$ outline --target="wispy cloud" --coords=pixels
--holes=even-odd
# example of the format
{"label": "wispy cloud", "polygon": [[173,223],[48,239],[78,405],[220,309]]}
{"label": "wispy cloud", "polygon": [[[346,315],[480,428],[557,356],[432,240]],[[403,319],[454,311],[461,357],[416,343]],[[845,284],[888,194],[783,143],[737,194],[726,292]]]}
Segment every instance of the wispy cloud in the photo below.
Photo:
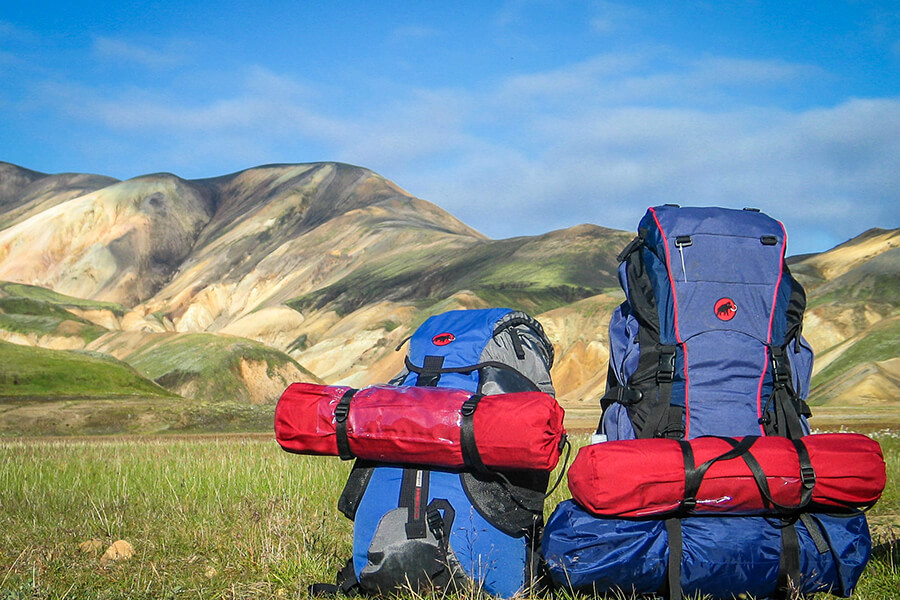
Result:
{"label": "wispy cloud", "polygon": [[827,74],[805,64],[712,57],[700,60],[684,58],[658,47],[637,52],[602,54],[576,64],[501,79],[490,89],[406,89],[394,99],[351,115],[333,110],[332,103],[346,91],[260,67],[243,70],[230,89],[197,101],[168,88],[102,89],[68,83],[45,83],[39,97],[68,119],[91,124],[131,147],[116,152],[149,152],[170,171],[189,176],[216,176],[215,165],[253,166],[262,162],[339,159],[375,169],[417,195],[434,202],[494,237],[539,233],[584,222],[631,229],[648,205],[671,202],[693,205],[756,206],[785,221],[793,235],[792,251],[806,251],[827,242],[838,243],[874,224],[896,226],[900,168],[900,98],[853,99],[825,108],[790,110],[752,101],[754,89],[798,86]]}
{"label": "wispy cloud", "polygon": [[143,67],[153,69],[161,69],[168,68],[185,63],[188,57],[189,44],[170,40],[141,43],[119,38],[96,36],[93,41],[92,49],[94,56],[104,60],[136,64]]}
{"label": "wispy cloud", "polygon": [[643,10],[624,3],[604,1],[597,1],[592,4],[593,16],[590,21],[591,32],[604,36],[616,33],[623,33],[632,29],[635,23],[645,18]]}

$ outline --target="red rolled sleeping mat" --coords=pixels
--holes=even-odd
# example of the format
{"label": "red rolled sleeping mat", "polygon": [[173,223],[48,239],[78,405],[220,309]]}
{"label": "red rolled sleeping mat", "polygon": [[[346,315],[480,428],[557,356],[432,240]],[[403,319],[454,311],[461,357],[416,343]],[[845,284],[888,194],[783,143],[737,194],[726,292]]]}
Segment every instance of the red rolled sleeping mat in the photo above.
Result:
{"label": "red rolled sleeping mat", "polygon": [[569,488],[575,501],[594,515],[616,517],[644,517],[679,511],[692,514],[776,514],[801,510],[811,506],[848,508],[870,506],[879,499],[886,483],[886,471],[880,444],[860,433],[812,434],[796,440],[773,436],[737,438],[702,437],[687,441],[652,439],[603,442],[582,448],[568,471]]}
{"label": "red rolled sleeping mat", "polygon": [[341,456],[346,459],[356,457],[379,462],[427,465],[439,467],[508,470],[552,470],[558,462],[564,434],[563,410],[552,396],[541,392],[527,392],[481,396],[457,389],[429,387],[375,386],[357,390],[348,387],[295,383],[287,388],[278,402],[275,413],[276,440],[287,451],[304,454]]}

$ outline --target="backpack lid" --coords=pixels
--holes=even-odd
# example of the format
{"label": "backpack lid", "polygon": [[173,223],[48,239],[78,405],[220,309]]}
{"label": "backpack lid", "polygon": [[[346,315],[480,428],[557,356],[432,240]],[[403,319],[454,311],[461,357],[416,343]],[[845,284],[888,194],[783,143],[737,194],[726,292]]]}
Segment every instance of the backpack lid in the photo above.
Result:
{"label": "backpack lid", "polygon": [[[505,308],[449,311],[429,318],[411,336],[405,371],[390,382],[396,385],[436,385],[466,389],[483,393],[497,393],[535,389],[554,395],[550,372],[554,357],[553,347],[537,320],[523,312]],[[407,379],[410,372],[419,375],[413,379]]]}
{"label": "backpack lid", "polygon": [[512,312],[508,307],[487,309],[450,311],[428,318],[414,333],[410,339],[409,360],[415,367],[424,367],[425,356],[439,356],[444,358],[442,368],[462,368],[479,364],[484,348],[494,335],[495,325],[500,318]]}

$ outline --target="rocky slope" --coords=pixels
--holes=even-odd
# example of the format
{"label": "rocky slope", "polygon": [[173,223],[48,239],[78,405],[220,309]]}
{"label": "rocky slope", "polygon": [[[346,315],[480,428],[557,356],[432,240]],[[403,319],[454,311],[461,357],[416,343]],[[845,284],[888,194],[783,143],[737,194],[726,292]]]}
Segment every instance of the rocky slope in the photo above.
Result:
{"label": "rocky slope", "polygon": [[[531,237],[491,241],[432,204],[416,198],[368,169],[335,163],[264,166],[213,179],[187,181],[170,174],[149,175],[122,182],[94,175],[47,175],[0,162],[0,282],[0,324],[0,339],[25,345],[101,352],[129,364],[145,377],[182,396],[210,402],[271,403],[288,381],[301,379],[359,386],[388,380],[402,366],[402,353],[393,350],[427,316],[454,308],[509,306],[539,316],[557,349],[553,377],[560,397],[572,414],[594,420],[605,383],[608,315],[623,298],[615,278],[616,255],[633,235],[588,224]],[[792,269],[810,293],[806,334],[819,354],[815,384],[820,405],[843,405],[861,398],[891,403],[898,385],[896,318],[898,301],[899,231],[873,230],[828,252],[792,260]]]}
{"label": "rocky slope", "polygon": [[806,288],[809,299],[804,332],[816,351],[816,360],[813,383],[813,396],[817,404],[842,406],[871,404],[878,405],[897,403],[900,380],[900,314],[900,230],[873,229],[827,252],[793,261],[791,269]]}

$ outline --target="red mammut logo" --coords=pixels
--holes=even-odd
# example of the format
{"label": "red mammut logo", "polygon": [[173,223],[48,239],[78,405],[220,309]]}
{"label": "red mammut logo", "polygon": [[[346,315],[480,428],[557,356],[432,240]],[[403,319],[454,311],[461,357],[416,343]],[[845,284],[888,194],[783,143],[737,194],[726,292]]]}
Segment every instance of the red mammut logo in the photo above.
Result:
{"label": "red mammut logo", "polygon": [[455,336],[451,333],[447,332],[448,333],[442,333],[434,336],[432,339],[433,344],[439,346],[444,346],[449,344],[455,340]]}
{"label": "red mammut logo", "polygon": [[718,300],[715,305],[715,313],[716,317],[723,321],[729,321],[734,317],[737,311],[737,306],[732,299],[725,297]]}

